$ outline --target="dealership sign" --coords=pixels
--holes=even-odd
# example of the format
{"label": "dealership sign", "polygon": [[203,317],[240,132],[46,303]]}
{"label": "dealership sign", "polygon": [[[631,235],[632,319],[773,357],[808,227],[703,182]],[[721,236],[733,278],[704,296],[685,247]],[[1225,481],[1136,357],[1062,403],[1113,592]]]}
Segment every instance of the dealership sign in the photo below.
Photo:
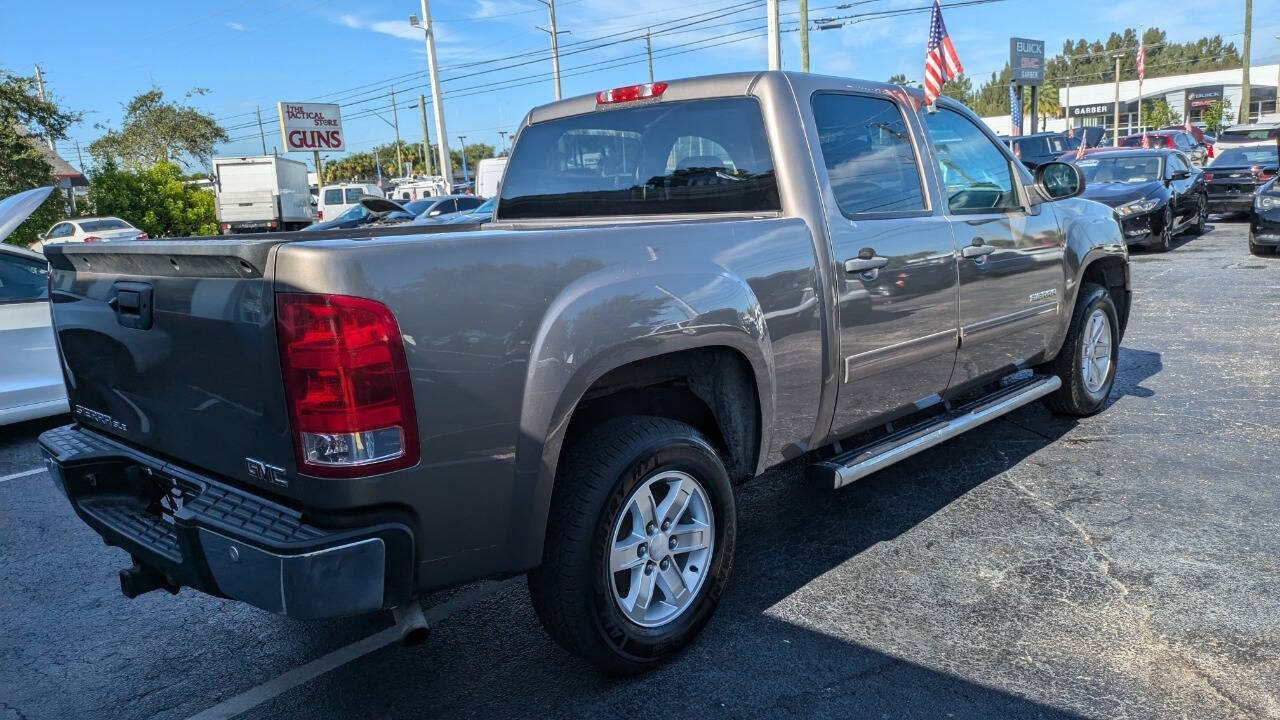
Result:
{"label": "dealership sign", "polygon": [[1197,109],[1203,109],[1212,105],[1223,98],[1223,86],[1206,86],[1186,89],[1186,103],[1190,108]]}
{"label": "dealership sign", "polygon": [[1010,62],[1012,82],[1018,85],[1029,86],[1038,86],[1044,84],[1044,41],[1021,38],[1010,38]]}
{"label": "dealership sign", "polygon": [[339,104],[288,102],[278,102],[278,110],[284,147],[288,151],[345,151],[345,146]]}

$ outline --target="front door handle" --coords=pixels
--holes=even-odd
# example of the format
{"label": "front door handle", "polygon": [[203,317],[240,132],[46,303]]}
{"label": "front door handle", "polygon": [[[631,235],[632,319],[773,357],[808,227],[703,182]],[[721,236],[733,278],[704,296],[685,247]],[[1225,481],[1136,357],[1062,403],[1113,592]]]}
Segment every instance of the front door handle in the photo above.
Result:
{"label": "front door handle", "polygon": [[963,248],[961,253],[964,258],[975,258],[985,256],[993,253],[996,249],[994,246],[982,244],[980,245],[970,245]]}
{"label": "front door handle", "polygon": [[867,257],[858,257],[849,259],[845,261],[844,266],[846,272],[852,274],[866,272],[879,269],[885,267],[888,263],[888,258],[880,256],[873,256]]}

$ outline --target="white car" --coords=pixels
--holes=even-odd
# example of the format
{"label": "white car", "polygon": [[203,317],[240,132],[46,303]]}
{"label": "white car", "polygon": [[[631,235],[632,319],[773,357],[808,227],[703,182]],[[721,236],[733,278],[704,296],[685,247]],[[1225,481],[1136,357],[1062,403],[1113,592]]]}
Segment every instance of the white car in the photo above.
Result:
{"label": "white car", "polygon": [[48,265],[44,255],[3,243],[3,239],[42,203],[53,188],[39,188],[15,195],[0,201],[0,425],[34,419],[68,412],[68,401],[50,318],[47,281]]}
{"label": "white car", "polygon": [[39,251],[46,245],[73,242],[105,242],[131,240],[148,240],[147,233],[116,217],[71,218],[55,224],[46,232],[39,235],[40,241],[32,245],[31,249]]}
{"label": "white car", "polygon": [[320,191],[318,202],[317,217],[318,221],[332,220],[351,207],[359,204],[362,197],[369,196],[384,197],[384,191],[374,183],[342,183],[324,186]]}

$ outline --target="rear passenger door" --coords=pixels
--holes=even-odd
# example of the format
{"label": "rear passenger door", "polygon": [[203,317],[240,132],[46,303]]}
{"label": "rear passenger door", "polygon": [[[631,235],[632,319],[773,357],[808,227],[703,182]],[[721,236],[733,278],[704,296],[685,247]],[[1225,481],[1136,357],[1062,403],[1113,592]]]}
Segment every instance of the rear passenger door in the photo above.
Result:
{"label": "rear passenger door", "polygon": [[960,342],[952,388],[1024,365],[1049,348],[1065,294],[1063,265],[1063,236],[1053,211],[1043,202],[1030,206],[1023,184],[1025,176],[999,144],[972,119],[959,112],[944,107],[924,115],[958,250]]}
{"label": "rear passenger door", "polygon": [[827,223],[834,252],[839,319],[838,334],[842,366],[832,433],[839,437],[885,420],[890,413],[939,401],[951,375],[957,345],[957,290],[955,245],[947,218],[931,207],[919,152],[900,106],[888,97],[837,93],[819,93],[812,97],[819,161]]}

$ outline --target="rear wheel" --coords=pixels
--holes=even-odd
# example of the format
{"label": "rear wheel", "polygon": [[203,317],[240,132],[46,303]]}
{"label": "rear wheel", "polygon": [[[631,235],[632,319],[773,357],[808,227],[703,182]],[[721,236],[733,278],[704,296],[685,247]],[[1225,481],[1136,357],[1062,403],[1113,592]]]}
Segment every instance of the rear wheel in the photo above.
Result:
{"label": "rear wheel", "polygon": [[1077,416],[1091,415],[1101,410],[1112,388],[1117,368],[1119,344],[1119,328],[1117,312],[1110,294],[1103,286],[1091,283],[1081,285],[1079,297],[1064,344],[1056,358],[1050,364],[1052,372],[1062,379],[1062,387],[1045,398],[1046,405],[1055,412]]}
{"label": "rear wheel", "polygon": [[1276,247],[1255,244],[1250,238],[1249,245],[1249,250],[1252,255],[1258,256],[1273,255],[1276,251]]}
{"label": "rear wheel", "polygon": [[727,471],[712,445],[692,426],[664,418],[634,416],[612,420],[589,432],[568,449],[558,469],[542,564],[528,575],[533,606],[548,633],[564,648],[612,673],[640,672],[669,657],[695,637],[716,608],[732,565],[736,527],[733,495]]}

